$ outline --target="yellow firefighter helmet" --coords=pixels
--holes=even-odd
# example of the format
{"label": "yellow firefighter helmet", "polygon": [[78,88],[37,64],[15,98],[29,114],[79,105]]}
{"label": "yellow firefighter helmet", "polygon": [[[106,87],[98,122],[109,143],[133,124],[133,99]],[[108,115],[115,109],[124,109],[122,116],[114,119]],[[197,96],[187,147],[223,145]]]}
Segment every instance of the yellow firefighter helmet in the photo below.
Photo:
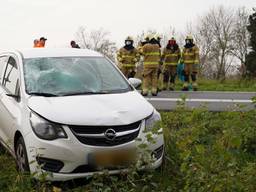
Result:
{"label": "yellow firefighter helmet", "polygon": [[150,33],[145,36],[145,40],[148,41],[152,40],[154,38],[154,34]]}
{"label": "yellow firefighter helmet", "polygon": [[128,36],[125,40],[126,41],[134,41],[133,37],[132,36]]}
{"label": "yellow firefighter helmet", "polygon": [[154,38],[157,40],[161,40],[162,39],[162,35],[161,35],[157,33],[154,35]]}
{"label": "yellow firefighter helmet", "polygon": [[192,40],[193,42],[193,36],[189,35],[186,37],[186,40]]}

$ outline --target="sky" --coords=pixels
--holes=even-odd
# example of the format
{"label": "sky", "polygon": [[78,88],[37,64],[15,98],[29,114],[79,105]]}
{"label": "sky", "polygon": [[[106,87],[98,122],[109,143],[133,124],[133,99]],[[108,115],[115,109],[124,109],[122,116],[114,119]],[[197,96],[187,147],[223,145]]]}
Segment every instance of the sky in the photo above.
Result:
{"label": "sky", "polygon": [[73,0],[1,0],[0,7],[0,49],[8,49],[29,48],[33,46],[33,40],[42,36],[48,38],[47,47],[65,47],[69,46],[69,42],[75,38],[75,34],[79,27],[82,26],[89,30],[103,28],[110,33],[110,38],[117,43],[118,46],[122,45],[125,37],[129,35],[135,36],[143,31],[150,29],[155,29],[161,33],[170,26],[175,27],[177,31],[184,31],[188,22],[195,22],[198,16],[205,14],[211,7],[222,5],[229,8],[235,8],[243,6],[251,10],[256,4],[256,0],[163,0]]}

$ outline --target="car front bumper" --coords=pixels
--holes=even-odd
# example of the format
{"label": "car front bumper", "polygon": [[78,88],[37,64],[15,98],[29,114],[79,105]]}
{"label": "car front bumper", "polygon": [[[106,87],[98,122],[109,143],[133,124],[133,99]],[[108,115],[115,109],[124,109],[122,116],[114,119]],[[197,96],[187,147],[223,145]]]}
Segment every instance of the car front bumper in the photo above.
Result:
{"label": "car front bumper", "polygon": [[[91,170],[75,171],[78,167],[85,166],[89,164],[89,160],[88,159],[89,155],[99,151],[108,150],[122,150],[134,148],[138,148],[141,141],[147,144],[149,149],[153,152],[158,149],[162,148],[161,155],[158,154],[158,158],[155,158],[153,163],[146,167],[141,169],[153,169],[157,168],[161,165],[163,157],[164,146],[164,141],[162,133],[160,134],[154,135],[155,141],[154,143],[150,143],[146,141],[146,134],[141,130],[138,137],[141,140],[140,142],[136,140],[121,145],[109,147],[91,146],[80,143],[77,139],[69,129],[64,129],[69,137],[66,139],[59,139],[52,141],[48,141],[40,139],[32,132],[25,137],[25,143],[27,147],[28,159],[30,163],[30,171],[36,175],[40,174],[46,171],[42,169],[42,165],[39,165],[38,158],[44,158],[56,161],[62,162],[63,165],[60,170],[56,171],[48,171],[47,179],[54,181],[63,181],[85,177],[89,177],[95,174],[103,174],[105,171]],[[109,174],[117,174],[126,169],[118,169],[116,170],[109,170]],[[50,166],[51,168],[54,164]]]}

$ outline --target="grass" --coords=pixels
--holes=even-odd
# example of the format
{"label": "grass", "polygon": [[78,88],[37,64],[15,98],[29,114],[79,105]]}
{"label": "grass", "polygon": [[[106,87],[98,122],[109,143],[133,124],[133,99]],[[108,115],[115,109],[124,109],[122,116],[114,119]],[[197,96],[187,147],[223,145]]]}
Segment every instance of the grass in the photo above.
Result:
{"label": "grass", "polygon": [[[199,79],[198,81],[198,85],[199,91],[229,91],[248,92],[256,92],[256,80],[246,80],[228,79],[223,81],[215,80]],[[176,90],[181,90],[182,88],[183,83],[182,82],[178,80],[176,83],[175,91]]]}
{"label": "grass", "polygon": [[[245,191],[252,192],[256,190],[256,111],[242,112],[223,112],[215,113],[206,111],[203,109],[198,109],[191,111],[186,111],[182,106],[175,111],[162,113],[164,133],[165,137],[165,149],[166,157],[162,169],[153,172],[139,173],[131,173],[128,177],[124,176],[115,177],[96,177],[87,183],[87,185],[74,186],[71,188],[66,188],[66,191],[75,191],[108,192],[106,191],[121,192],[128,191],[132,192],[155,191],[159,192],[178,191],[200,192],[203,191]],[[17,192],[24,191],[31,192],[35,190],[31,181],[28,177],[21,176],[17,173],[13,159],[2,150],[0,153],[0,191],[7,191]],[[37,191],[45,191],[45,186],[37,189]]]}
{"label": "grass", "polygon": [[199,82],[199,89],[203,91],[239,91],[252,92],[256,91],[256,80],[245,80],[229,79],[222,81],[223,82],[216,80],[211,80],[199,79],[198,84]]}
{"label": "grass", "polygon": [[[218,80],[212,80],[200,78],[198,79],[199,91],[230,91],[249,92],[256,92],[256,79],[234,79],[236,78],[223,80],[222,81]],[[181,90],[183,85],[183,82],[179,80],[176,80],[176,83],[175,90]],[[142,79],[142,75],[138,73],[136,77]]]}

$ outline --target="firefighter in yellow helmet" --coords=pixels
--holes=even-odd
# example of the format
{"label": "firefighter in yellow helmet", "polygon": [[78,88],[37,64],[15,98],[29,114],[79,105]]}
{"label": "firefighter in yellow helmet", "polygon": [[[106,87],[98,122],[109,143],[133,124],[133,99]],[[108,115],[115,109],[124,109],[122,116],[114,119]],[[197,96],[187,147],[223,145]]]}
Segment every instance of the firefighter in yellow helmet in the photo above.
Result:
{"label": "firefighter in yellow helmet", "polygon": [[125,39],[125,46],[120,49],[117,54],[117,59],[119,63],[119,67],[123,73],[127,78],[131,78],[135,76],[136,72],[136,63],[139,61],[140,57],[139,51],[133,46],[134,42],[133,38],[129,36]]}
{"label": "firefighter in yellow helmet", "polygon": [[140,58],[136,68],[137,70],[136,77],[140,79],[143,79],[143,56],[142,52],[143,46],[147,44],[148,42],[148,36],[144,36],[144,38],[140,41],[138,43],[137,49],[139,52],[141,57]]}
{"label": "firefighter in yellow helmet", "polygon": [[[158,71],[157,80],[158,78],[158,91],[161,91],[162,90],[163,76],[163,63],[161,59],[160,61]],[[157,41],[158,44],[161,50],[161,42],[162,36],[160,34],[156,33],[154,36]]]}
{"label": "firefighter in yellow helmet", "polygon": [[[177,66],[181,57],[181,52],[179,47],[174,37],[172,37],[168,42],[167,46],[164,48],[162,56],[163,66],[164,64],[163,71],[163,85],[162,89],[164,90],[168,89],[172,91],[174,90],[175,81],[177,74]],[[170,81],[170,85],[168,87],[168,85]]]}
{"label": "firefighter in yellow helmet", "polygon": [[154,36],[154,37],[157,41],[160,48],[161,48],[161,41],[162,37],[161,34],[156,33]]}
{"label": "firefighter in yellow helmet", "polygon": [[190,78],[191,76],[193,90],[196,91],[198,88],[198,86],[196,82],[196,76],[198,72],[199,66],[199,49],[194,43],[193,37],[191,36],[187,36],[185,40],[185,45],[183,51],[182,56],[184,63],[184,80],[183,91],[187,91],[189,90],[188,86],[189,87]]}
{"label": "firefighter in yellow helmet", "polygon": [[147,44],[149,41],[149,35],[145,35],[143,39],[140,41],[139,42],[137,48],[137,49],[139,52],[141,56],[143,51],[143,46]]}
{"label": "firefighter in yellow helmet", "polygon": [[143,71],[143,83],[142,94],[143,96],[147,96],[150,89],[153,96],[157,96],[157,90],[158,80],[157,78],[160,60],[161,58],[161,51],[157,40],[154,35],[148,35],[148,43],[143,46],[142,49],[142,55],[144,56]]}

